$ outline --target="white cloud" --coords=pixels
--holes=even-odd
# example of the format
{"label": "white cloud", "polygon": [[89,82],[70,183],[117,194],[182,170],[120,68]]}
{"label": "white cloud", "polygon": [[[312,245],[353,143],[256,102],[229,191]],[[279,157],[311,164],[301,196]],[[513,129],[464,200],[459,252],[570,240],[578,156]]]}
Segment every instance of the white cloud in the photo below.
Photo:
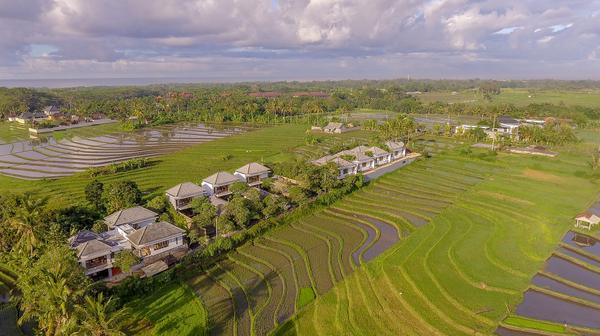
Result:
{"label": "white cloud", "polygon": [[[433,75],[431,61],[440,63],[438,78],[455,70],[474,75],[481,65],[492,60],[503,60],[503,64],[539,63],[554,64],[550,71],[560,71],[560,61],[567,65],[590,59],[600,42],[600,26],[593,14],[599,6],[584,0],[529,1],[511,0],[368,0],[78,0],[42,0],[20,1],[0,0],[0,73],[14,77],[34,75],[44,76],[99,75],[136,73],[142,69],[149,74],[179,74],[178,68],[190,73],[206,73],[211,61],[223,66],[214,68],[229,74],[228,62],[239,76],[259,74],[316,76],[341,75],[332,69],[347,69],[346,77],[365,75],[353,67],[359,63],[366,72],[389,74],[380,67],[404,59],[412,66],[411,73]],[[268,69],[275,63],[278,74]],[[309,63],[313,72],[304,69]]]}

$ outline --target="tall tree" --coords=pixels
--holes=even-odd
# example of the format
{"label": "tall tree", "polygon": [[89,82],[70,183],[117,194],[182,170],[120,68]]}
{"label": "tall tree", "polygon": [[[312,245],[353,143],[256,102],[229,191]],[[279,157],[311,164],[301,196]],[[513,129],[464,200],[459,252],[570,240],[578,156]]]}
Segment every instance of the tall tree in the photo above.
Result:
{"label": "tall tree", "polygon": [[105,201],[108,213],[137,205],[141,202],[142,194],[135,182],[131,181],[119,181],[108,185],[102,194]]}
{"label": "tall tree", "polygon": [[104,206],[102,195],[104,190],[104,184],[96,179],[91,182],[85,187],[85,196],[87,201],[94,206],[97,211],[103,210]]}
{"label": "tall tree", "polygon": [[127,317],[127,311],[124,309],[117,309],[112,297],[106,300],[101,292],[96,299],[90,296],[86,296],[84,304],[78,307],[77,312],[80,321],[76,331],[72,335],[99,336],[116,336],[127,335],[123,332],[124,326],[124,322]]}
{"label": "tall tree", "polygon": [[47,225],[42,221],[44,209],[47,204],[47,198],[40,198],[33,196],[30,192],[18,197],[17,207],[12,214],[5,219],[8,225],[15,230],[17,239],[13,246],[13,250],[32,256],[35,254],[36,250],[42,243],[42,238]]}
{"label": "tall tree", "polygon": [[37,261],[30,267],[24,268],[17,284],[22,295],[20,302],[20,308],[23,314],[19,320],[20,324],[29,320],[35,320],[40,330],[46,335],[68,335],[73,331],[76,325],[75,310],[77,305],[82,302],[84,290],[89,283],[89,279],[84,275],[82,269],[77,260],[73,251],[68,246],[49,246]]}

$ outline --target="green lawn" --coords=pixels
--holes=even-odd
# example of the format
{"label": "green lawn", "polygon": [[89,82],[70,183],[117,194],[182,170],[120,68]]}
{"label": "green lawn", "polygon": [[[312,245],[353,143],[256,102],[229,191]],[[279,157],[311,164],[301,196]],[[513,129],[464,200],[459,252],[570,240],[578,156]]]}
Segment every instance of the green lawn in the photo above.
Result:
{"label": "green lawn", "polygon": [[136,334],[147,335],[201,336],[202,335],[207,335],[207,328],[208,324],[207,313],[202,303],[197,297],[189,286],[179,283],[174,283],[143,298],[131,302],[127,304],[126,308],[130,309],[132,313],[132,317],[136,321],[131,323],[130,330]]}
{"label": "green lawn", "polygon": [[[536,89],[532,90],[520,88],[513,89],[504,88],[500,95],[494,96],[492,103],[510,103],[518,106],[522,106],[534,103],[546,103],[572,105],[577,105],[593,107],[600,107],[600,90],[550,90]],[[479,93],[475,90],[466,90],[457,92],[444,92],[440,91],[432,92],[425,92],[415,96],[423,102],[432,102],[439,101],[449,103],[464,103],[471,104],[475,103],[484,104],[490,104],[490,102],[485,101]]]}

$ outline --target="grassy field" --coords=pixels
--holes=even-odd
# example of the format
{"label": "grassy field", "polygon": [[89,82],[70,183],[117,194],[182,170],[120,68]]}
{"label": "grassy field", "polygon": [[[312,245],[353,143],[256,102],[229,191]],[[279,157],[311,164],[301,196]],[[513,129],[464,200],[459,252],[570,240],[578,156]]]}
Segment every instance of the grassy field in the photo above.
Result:
{"label": "grassy field", "polygon": [[[387,184],[388,190],[415,195],[428,202],[448,202],[448,188],[457,188],[462,179],[456,173],[475,175],[482,180],[469,186],[464,186],[449,206],[433,216],[429,224],[422,226],[400,242],[317,300],[293,320],[294,328],[286,328],[280,334],[311,334],[316,327],[320,334],[368,334],[374,330],[381,334],[433,334],[456,335],[490,334],[521,300],[523,290],[527,288],[530,279],[538,271],[564,234],[572,225],[572,216],[583,210],[597,197],[600,187],[587,179],[578,177],[587,167],[577,155],[568,153],[552,159],[500,154],[497,158],[473,163],[456,154],[442,154],[411,167],[419,171],[402,170],[385,177],[395,183],[378,181],[376,185]],[[375,192],[356,203],[362,191],[339,204],[351,211],[380,213],[385,196]],[[431,171],[448,176],[444,181],[431,180]],[[393,204],[393,210],[408,203],[411,199]],[[379,311],[382,319],[377,323],[372,322]],[[390,221],[404,218],[393,214]],[[330,325],[324,321],[340,321]]]}
{"label": "grassy field", "polygon": [[[198,183],[204,178],[220,170],[234,170],[251,161],[259,161],[270,162],[280,159],[280,155],[293,153],[295,148],[304,144],[306,125],[282,125],[257,130],[207,143],[201,144],[158,158],[155,165],[141,169],[121,173],[100,178],[104,182],[123,180],[134,180],[147,195],[154,195],[160,193],[174,185],[186,181],[193,181]],[[83,199],[83,189],[90,180],[84,173],[73,176],[52,180],[27,181],[4,176],[0,176],[0,192],[13,191],[35,191],[40,195],[52,196],[57,198],[61,197],[78,201]]]}
{"label": "grassy field", "polygon": [[[508,89],[502,89],[501,94],[493,97],[492,103],[510,103],[518,106],[522,106],[534,103],[546,103],[572,105],[577,105],[593,107],[600,107],[600,91],[596,90],[582,91],[569,91],[545,90],[537,89],[533,90],[525,89]],[[449,103],[469,103],[490,104],[475,90],[467,90],[458,92],[426,92],[415,96],[422,101],[427,102],[432,102],[439,101]]]}
{"label": "grassy field", "polygon": [[168,286],[143,298],[134,301],[127,304],[126,308],[132,312],[132,319],[135,321],[130,324],[129,328],[131,332],[137,335],[163,335],[186,336],[196,336],[207,335],[207,313],[202,304],[194,293],[187,285],[176,283]]}

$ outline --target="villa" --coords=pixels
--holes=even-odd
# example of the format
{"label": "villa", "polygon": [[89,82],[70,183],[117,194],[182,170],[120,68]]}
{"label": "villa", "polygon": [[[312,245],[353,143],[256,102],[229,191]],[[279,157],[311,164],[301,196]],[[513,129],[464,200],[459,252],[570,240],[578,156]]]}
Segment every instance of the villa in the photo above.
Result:
{"label": "villa", "polygon": [[155,261],[157,255],[164,255],[172,250],[186,246],[184,239],[184,230],[174,225],[167,222],[162,221],[160,222],[152,223],[128,235],[127,239],[131,242],[133,253],[145,259],[152,256]]}
{"label": "villa", "polygon": [[122,246],[118,244],[104,240],[100,235],[90,231],[85,230],[79,232],[74,236],[69,239],[70,247],[76,250],[76,254],[79,262],[84,269],[84,273],[88,276],[96,278],[103,277],[111,278],[115,274],[121,272],[113,267],[114,255],[117,252],[122,250]]}
{"label": "villa", "polygon": [[238,177],[241,181],[246,183],[250,186],[256,186],[261,184],[264,179],[269,177],[271,170],[267,167],[256,162],[252,162],[243,166],[235,171],[234,175]]}
{"label": "villa", "polygon": [[133,268],[137,270],[142,269],[164,258],[185,253],[187,249],[184,230],[172,224],[165,222],[156,222],[158,214],[139,206],[118,211],[106,217],[105,222],[109,227],[109,231],[98,233],[84,230],[69,238],[70,247],[76,251],[78,260],[87,275],[96,279],[111,279],[122,271],[114,266],[115,254],[121,251],[130,250],[143,260]]}
{"label": "villa", "polygon": [[131,233],[152,223],[156,222],[159,214],[140,206],[134,207],[117,211],[104,218],[104,220],[109,229],[116,229],[124,236]]}
{"label": "villa", "polygon": [[376,164],[373,151],[369,148],[365,146],[359,146],[352,149],[343,151],[336,154],[335,157],[340,157],[357,165],[358,172],[368,171],[375,168]]}
{"label": "villa", "polygon": [[391,150],[389,152],[375,146],[370,147],[364,146],[358,146],[352,149],[342,151],[332,155],[328,155],[312,161],[313,164],[321,166],[325,165],[329,163],[333,163],[338,167],[339,171],[338,179],[341,179],[349,175],[354,175],[360,172],[364,172],[372,170],[379,166],[385,165],[406,156],[406,149],[403,142],[399,142],[387,141],[386,146]]}
{"label": "villa", "polygon": [[206,195],[211,196],[222,197],[230,195],[232,193],[228,190],[232,184],[239,181],[238,177],[235,176],[227,172],[218,172],[204,179],[202,183],[202,186]]}
{"label": "villa", "polygon": [[329,122],[325,127],[321,128],[317,127],[313,129],[317,130],[321,130],[326,133],[332,133],[339,134],[355,130],[359,129],[357,128],[359,127],[355,127],[351,124],[346,125],[340,122]]}
{"label": "villa", "polygon": [[378,147],[373,146],[367,149],[373,154],[374,162],[375,160],[375,165],[378,166],[386,164],[391,162],[391,153],[388,152]]}
{"label": "villa", "polygon": [[349,175],[353,175],[357,174],[358,170],[358,166],[357,165],[342,158],[333,156],[329,155],[331,156],[326,156],[319,159],[313,161],[313,164],[321,166],[325,165],[329,163],[333,163],[337,166],[339,171],[338,175],[338,179],[342,179]]}
{"label": "villa", "polygon": [[204,190],[202,187],[190,182],[185,182],[175,186],[171,188],[166,191],[166,195],[169,201],[175,209],[175,210],[180,211],[188,209],[194,199],[204,196]]}
{"label": "villa", "polygon": [[515,132],[521,124],[518,120],[509,116],[500,116],[498,119],[499,127],[496,128],[496,131],[502,133],[510,135],[513,135],[517,132]]}
{"label": "villa", "polygon": [[406,149],[405,145],[402,141],[398,142],[394,141],[388,141],[384,144],[389,148],[391,155],[391,160],[394,160],[399,159],[405,156],[406,156]]}

